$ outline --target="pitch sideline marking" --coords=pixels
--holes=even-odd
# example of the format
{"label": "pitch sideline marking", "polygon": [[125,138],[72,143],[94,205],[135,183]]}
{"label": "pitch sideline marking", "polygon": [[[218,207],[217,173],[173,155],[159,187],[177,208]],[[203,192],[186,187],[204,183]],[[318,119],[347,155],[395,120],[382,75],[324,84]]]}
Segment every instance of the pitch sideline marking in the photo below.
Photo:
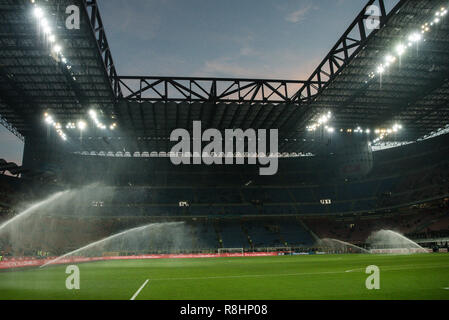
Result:
{"label": "pitch sideline marking", "polygon": [[139,294],[141,291],[146,285],[149,281],[149,279],[147,279],[143,284],[136,292],[132,297],[130,300],[135,300],[135,299]]}
{"label": "pitch sideline marking", "polygon": [[[423,269],[436,267],[438,268],[447,266],[445,265],[424,264],[423,264],[418,266],[402,265],[386,267],[382,267],[383,270],[388,271],[411,270],[416,269]],[[346,272],[346,273],[365,270],[365,268],[355,268],[357,269],[352,269],[344,271]]]}
{"label": "pitch sideline marking", "polygon": [[[276,277],[310,275],[336,274],[344,273],[348,272],[348,270],[344,271],[313,272],[307,273],[298,273],[276,274],[258,274],[250,275],[252,274],[242,275],[215,276],[203,277],[192,277],[166,278],[152,279],[152,281],[168,281],[191,280],[204,280],[217,279],[240,278],[253,278]],[[440,268],[444,265],[430,265],[428,266],[403,266],[386,268],[382,268],[383,271],[395,271],[403,270],[424,269]],[[349,271],[359,270],[358,269],[354,269]],[[360,270],[364,270],[361,267]]]}

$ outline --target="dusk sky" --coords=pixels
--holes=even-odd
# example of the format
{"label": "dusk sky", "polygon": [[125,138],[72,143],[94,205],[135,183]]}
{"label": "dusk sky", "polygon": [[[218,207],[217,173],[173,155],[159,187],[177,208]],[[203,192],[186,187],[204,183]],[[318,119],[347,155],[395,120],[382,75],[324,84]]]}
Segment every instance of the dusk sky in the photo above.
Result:
{"label": "dusk sky", "polygon": [[[306,79],[335,43],[365,4],[366,0],[224,0],[98,0],[109,43],[118,73],[122,75],[186,76],[245,77],[280,79]],[[0,158],[21,163],[23,147],[18,139],[9,133],[0,124]]]}

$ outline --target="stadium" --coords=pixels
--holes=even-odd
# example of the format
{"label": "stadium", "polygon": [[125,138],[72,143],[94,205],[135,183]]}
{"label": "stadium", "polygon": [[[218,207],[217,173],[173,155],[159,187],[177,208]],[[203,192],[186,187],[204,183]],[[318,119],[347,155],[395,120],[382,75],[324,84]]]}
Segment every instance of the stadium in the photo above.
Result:
{"label": "stadium", "polygon": [[[122,75],[117,72],[97,0],[0,0],[0,121],[3,126],[24,143],[23,162],[19,164],[0,158],[0,300],[405,300],[448,300],[449,296],[449,30],[448,0],[370,0],[356,8],[359,12],[306,80]],[[67,17],[73,18],[73,28],[67,28]]]}

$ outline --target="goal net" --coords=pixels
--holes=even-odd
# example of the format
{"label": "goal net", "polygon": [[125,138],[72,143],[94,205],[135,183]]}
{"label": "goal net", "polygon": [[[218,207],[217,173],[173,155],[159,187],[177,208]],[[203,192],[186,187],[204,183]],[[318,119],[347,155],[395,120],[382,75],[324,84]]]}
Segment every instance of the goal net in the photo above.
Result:
{"label": "goal net", "polygon": [[243,248],[219,248],[218,250],[218,254],[225,254],[229,253],[236,254],[241,254],[243,257],[244,252]]}

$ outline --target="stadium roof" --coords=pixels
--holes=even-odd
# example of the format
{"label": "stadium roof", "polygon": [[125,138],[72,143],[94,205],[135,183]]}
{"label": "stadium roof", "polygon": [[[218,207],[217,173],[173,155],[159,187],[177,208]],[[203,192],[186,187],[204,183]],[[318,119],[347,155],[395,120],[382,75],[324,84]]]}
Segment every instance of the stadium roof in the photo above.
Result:
{"label": "stadium roof", "polygon": [[52,50],[53,45],[37,20],[33,15],[32,5],[29,0],[0,0],[0,114],[22,134],[26,135],[41,117],[44,111],[50,110],[58,120],[64,123],[85,114],[90,106],[95,105],[110,113],[115,99],[108,74],[116,75],[100,18],[95,9],[95,2],[77,1],[81,10],[81,28],[69,30],[65,26],[66,8],[75,2],[71,0],[53,1],[36,1],[47,15],[47,20],[58,45],[62,48],[65,60],[56,56]]}
{"label": "stadium roof", "polygon": [[[48,112],[63,125],[73,124],[81,118],[89,120],[88,109],[97,109],[106,125],[116,121],[118,128],[114,133],[100,130],[86,131],[84,147],[90,150],[120,149],[127,146],[130,151],[169,151],[167,140],[173,128],[191,128],[193,120],[202,120],[203,127],[223,128],[280,128],[281,151],[307,152],[307,138],[323,134],[325,123],[320,123],[319,118],[330,111],[332,115],[327,121],[328,130],[338,134],[340,130],[368,134],[373,140],[383,136],[382,142],[413,141],[446,125],[449,113],[448,97],[449,43],[448,21],[442,16],[449,4],[448,0],[396,0],[393,8],[386,8],[383,0],[370,0],[308,80],[235,79],[143,76],[117,76],[96,1],[77,0],[81,8],[81,29],[68,31],[64,26],[65,8],[74,1],[37,1],[57,22],[55,33],[72,68],[68,72],[66,64],[52,56],[51,49],[43,40],[31,12],[32,6],[27,0],[14,1],[0,0],[0,42],[0,115],[24,136],[41,120],[43,112]],[[379,28],[370,28],[371,21],[366,9],[373,4],[379,9],[380,23]],[[404,129],[397,132],[400,125]]]}
{"label": "stadium roof", "polygon": [[[308,106],[313,112],[297,112],[286,131],[296,130],[289,135],[304,133],[308,122],[315,114],[329,110],[333,112],[333,126],[337,129],[354,129],[358,127],[374,130],[378,128],[390,128],[396,123],[400,123],[405,129],[399,134],[385,137],[389,140],[413,141],[445,126],[449,118],[448,90],[449,68],[449,27],[446,19],[440,18],[438,12],[447,12],[448,1],[401,0],[385,19],[385,23],[379,31],[372,34],[363,46],[352,40],[347,40],[347,47],[354,43],[352,57],[334,79],[326,83],[324,87]],[[409,39],[417,35],[424,38],[417,41]],[[356,30],[356,40],[360,40],[360,31]],[[391,67],[387,68],[387,59],[392,59]],[[433,22],[438,18],[438,23]],[[320,67],[315,73],[319,73]]]}

